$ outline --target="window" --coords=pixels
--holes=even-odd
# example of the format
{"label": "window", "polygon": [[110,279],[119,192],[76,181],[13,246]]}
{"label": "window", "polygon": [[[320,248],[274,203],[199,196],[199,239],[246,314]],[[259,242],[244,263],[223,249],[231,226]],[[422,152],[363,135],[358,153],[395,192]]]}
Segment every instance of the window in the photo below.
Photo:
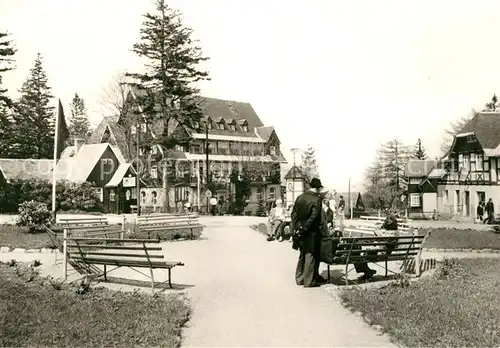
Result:
{"label": "window", "polygon": [[184,147],[181,145],[175,145],[175,150],[180,152],[184,152]]}
{"label": "window", "polygon": [[208,153],[211,154],[215,154],[216,145],[215,142],[210,142],[209,140],[208,147]]}
{"label": "window", "polygon": [[186,200],[186,190],[184,186],[178,186],[176,187],[175,188],[175,201],[178,202]]}
{"label": "window", "polygon": [[114,202],[116,199],[115,189],[113,187],[111,190],[110,188],[109,200],[112,202]]}
{"label": "window", "polygon": [[470,170],[474,172],[476,171],[476,154],[472,153],[470,155]]}
{"label": "window", "polygon": [[221,130],[225,130],[224,122],[220,122],[219,124],[218,122],[218,128]]}
{"label": "window", "polygon": [[248,132],[248,127],[245,123],[245,125],[242,125],[242,131],[244,132]]}
{"label": "window", "polygon": [[219,155],[229,155],[229,143],[227,142],[218,142],[218,151],[217,151]]}
{"label": "window", "polygon": [[103,202],[103,188],[99,187],[97,189],[96,187],[96,192],[99,197],[100,202]]}
{"label": "window", "polygon": [[410,197],[410,206],[413,207],[420,207],[420,195],[418,194],[411,194]]}
{"label": "window", "polygon": [[463,154],[459,154],[458,157],[458,171],[461,171],[464,166],[464,163]]}
{"label": "window", "polygon": [[155,206],[157,205],[157,193],[156,191],[152,191],[152,205]]}
{"label": "window", "polygon": [[150,172],[151,178],[156,179],[158,178],[158,169],[156,165],[154,165],[153,167],[152,165]]}
{"label": "window", "polygon": [[275,200],[276,199],[275,195],[276,197],[276,189],[274,187],[270,187],[269,192],[269,199]]}
{"label": "window", "polygon": [[242,145],[241,143],[237,142],[232,143],[230,145],[230,154],[233,155],[237,155],[235,156],[241,155]]}
{"label": "window", "polygon": [[131,199],[137,199],[137,189],[138,188],[135,187],[131,188]]}
{"label": "window", "polygon": [[251,156],[252,154],[252,144],[248,143],[243,143],[242,146],[242,154],[247,156]]}
{"label": "window", "polygon": [[143,123],[142,125],[141,123],[141,130],[144,134],[145,133],[147,132],[147,124]]}
{"label": "window", "polygon": [[470,161],[470,156],[468,155],[464,155],[463,158],[463,165],[466,172],[467,170],[467,172],[471,170]]}
{"label": "window", "polygon": [[141,191],[141,205],[146,205],[146,193],[143,191]]}
{"label": "window", "polygon": [[276,155],[276,150],[275,146],[271,146],[269,147],[270,151],[270,155]]}
{"label": "window", "polygon": [[490,164],[489,159],[490,158],[486,157],[483,162],[483,167],[484,171],[485,171],[489,172],[490,168]]}
{"label": "window", "polygon": [[236,126],[233,122],[232,124],[229,124],[229,129],[232,131],[236,131]]}
{"label": "window", "polygon": [[259,200],[263,199],[262,198],[262,187],[257,187],[256,192],[258,201]]}
{"label": "window", "polygon": [[483,161],[484,163],[483,155],[481,154],[477,154],[475,155],[476,159],[476,171],[483,171]]}
{"label": "window", "polygon": [[193,154],[202,154],[205,152],[202,149],[202,145],[200,144],[192,144],[190,147],[190,153]]}

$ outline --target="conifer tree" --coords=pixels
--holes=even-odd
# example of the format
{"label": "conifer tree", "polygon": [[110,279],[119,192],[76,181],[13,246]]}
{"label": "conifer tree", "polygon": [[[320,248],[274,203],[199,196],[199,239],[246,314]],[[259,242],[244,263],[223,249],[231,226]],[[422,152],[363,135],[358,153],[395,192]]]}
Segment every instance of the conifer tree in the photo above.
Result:
{"label": "conifer tree", "polygon": [[15,145],[13,149],[13,157],[20,158],[48,159],[53,158],[54,138],[54,107],[50,105],[52,97],[51,89],[48,85],[48,81],[47,76],[43,68],[42,58],[41,54],[37,54],[34,64],[20,91],[21,95],[19,99],[14,105],[14,131]]}
{"label": "conifer tree", "polygon": [[[161,122],[163,126],[163,135],[150,139],[154,144],[142,144],[145,148],[150,148],[154,145],[159,145],[169,149],[181,142],[172,135],[172,127],[174,123],[192,129],[201,122],[202,112],[199,105],[197,82],[208,79],[208,72],[201,70],[199,64],[208,59],[202,56],[201,49],[191,37],[192,30],[184,26],[179,12],[169,7],[164,0],[155,0],[156,8],[154,13],[148,13],[144,14],[145,19],[140,30],[140,41],[133,45],[133,52],[141,58],[147,60],[144,73],[130,73],[126,75],[134,80],[129,84],[138,90],[137,97],[147,124],[156,125]],[[164,210],[169,211],[167,176],[163,175],[163,184],[165,201],[163,202]]]}
{"label": "conifer tree", "polygon": [[6,33],[0,32],[0,140],[0,157],[8,157],[12,139],[12,131],[11,112],[12,100],[6,95],[7,89],[2,87],[2,74],[13,69],[12,64],[15,52],[12,41],[8,39],[8,34]]}
{"label": "conifer tree", "polygon": [[83,99],[79,97],[76,92],[70,105],[71,117],[69,126],[69,130],[72,142],[75,139],[79,139],[86,140],[88,136],[90,129],[90,123],[87,114],[87,112],[84,101]]}
{"label": "conifer tree", "polygon": [[418,138],[418,139],[413,152],[412,154],[412,158],[415,159],[422,160],[426,160],[428,157],[423,146],[420,138]]}
{"label": "conifer tree", "polygon": [[312,178],[319,176],[318,166],[317,164],[315,150],[313,146],[309,144],[306,150],[302,151],[301,155],[302,163],[302,169],[303,173],[306,178],[306,182],[309,183]]}

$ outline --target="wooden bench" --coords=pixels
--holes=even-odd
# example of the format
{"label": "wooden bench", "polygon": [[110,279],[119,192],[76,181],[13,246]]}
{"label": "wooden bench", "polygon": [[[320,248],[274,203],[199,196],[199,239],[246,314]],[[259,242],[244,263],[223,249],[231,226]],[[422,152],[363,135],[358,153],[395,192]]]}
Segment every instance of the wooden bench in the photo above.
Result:
{"label": "wooden bench", "polygon": [[[367,216],[361,216],[360,219],[364,221],[368,221],[371,223],[362,225],[368,227],[372,227],[376,229],[381,227],[380,226],[382,225],[386,218],[385,217]],[[397,218],[398,228],[398,230],[408,232],[408,233],[413,232],[414,228],[411,224],[414,221],[410,219],[405,219]]]}
{"label": "wooden bench", "polygon": [[91,217],[87,216],[83,216],[81,217],[61,218],[57,219],[57,224],[62,225],[60,226],[80,225],[84,226],[95,225],[108,225],[108,220],[106,217],[102,216],[93,216]]}
{"label": "wooden bench", "polygon": [[345,276],[346,286],[349,282],[348,277],[350,264],[361,263],[377,263],[381,262],[385,263],[385,275],[387,278],[388,268],[388,262],[393,261],[403,261],[403,272],[406,272],[406,266],[411,259],[415,259],[415,267],[417,276],[420,276],[420,265],[422,248],[425,241],[430,235],[429,231],[425,236],[421,235],[391,236],[373,236],[351,237],[341,237],[338,241],[333,258],[333,262],[327,263],[328,267],[328,279],[330,282],[330,265],[345,265]]}
{"label": "wooden bench", "polygon": [[139,216],[136,220],[136,231],[141,232],[147,232],[148,238],[155,237],[153,238],[158,238],[159,232],[170,231],[174,231],[182,229],[191,230],[191,239],[193,239],[193,234],[195,230],[203,230],[203,225],[199,221],[199,214],[181,214],[177,215],[163,214],[154,214]]}
{"label": "wooden bench", "polygon": [[[67,260],[75,261],[81,264],[87,275],[96,278],[102,277],[106,280],[109,273],[121,267],[128,267],[150,279],[152,291],[154,294],[155,285],[153,269],[166,269],[168,272],[168,285],[173,288],[171,281],[171,269],[177,266],[185,266],[181,261],[167,261],[164,254],[161,246],[151,246],[147,244],[158,244],[161,240],[141,239],[131,239],[127,240],[108,238],[73,238],[69,237],[65,239],[65,247]],[[150,272],[149,276],[144,273],[137,270],[136,268],[148,268]],[[105,269],[102,271],[96,271],[95,265],[101,265]],[[108,245],[111,243],[119,243],[128,245]],[[115,266],[110,270],[106,269],[109,266]]]}

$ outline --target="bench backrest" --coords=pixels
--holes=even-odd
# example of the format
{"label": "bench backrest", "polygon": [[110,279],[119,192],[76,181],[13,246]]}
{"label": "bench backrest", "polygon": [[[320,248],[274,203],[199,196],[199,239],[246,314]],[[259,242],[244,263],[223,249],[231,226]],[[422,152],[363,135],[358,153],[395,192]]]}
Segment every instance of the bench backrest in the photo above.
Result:
{"label": "bench backrest", "polygon": [[159,214],[157,215],[149,215],[141,216],[137,217],[136,222],[137,225],[156,225],[169,224],[173,225],[180,224],[195,224],[199,223],[199,214],[179,215],[173,215]]}
{"label": "bench backrest", "polygon": [[422,235],[414,235],[412,236],[395,236],[381,237],[377,236],[369,237],[347,237],[341,238],[337,247],[335,255],[335,262],[345,263],[348,259],[350,264],[360,261],[373,262],[377,262],[381,260],[393,261],[398,260],[403,260],[407,258],[414,257],[418,254],[423,245],[426,236]]}
{"label": "bench backrest", "polygon": [[[376,231],[379,230],[380,226],[358,226],[354,227],[345,227],[343,230],[343,234],[349,237],[352,237],[366,235],[376,235],[380,233]],[[411,228],[398,227],[398,232],[404,235],[415,235],[419,232],[417,229]]]}
{"label": "bench backrest", "polygon": [[[381,222],[385,221],[386,217],[370,216],[361,216],[360,218],[361,220],[374,221],[381,221]],[[404,218],[398,218],[396,219],[399,225],[399,223],[409,223],[413,222],[413,220]]]}
{"label": "bench backrest", "polygon": [[106,238],[109,237],[118,237],[123,238],[124,230],[122,225],[99,225],[89,226],[73,225],[68,226],[63,226],[63,231],[66,230],[68,236],[73,237],[96,237],[101,236]]}
{"label": "bench backrest", "polygon": [[102,261],[106,262],[108,259],[110,264],[114,262],[122,265],[126,264],[133,265],[135,263],[154,262],[163,261],[164,257],[164,253],[162,247],[158,245],[153,246],[148,244],[158,244],[159,240],[144,239],[124,240],[109,238],[67,238],[68,255],[72,259],[90,263],[93,261]]}
{"label": "bench backrest", "polygon": [[81,225],[85,226],[92,225],[107,225],[109,220],[105,217],[95,216],[97,217],[89,217],[85,216],[85,217],[60,218],[57,219],[57,223],[64,226],[77,225]]}

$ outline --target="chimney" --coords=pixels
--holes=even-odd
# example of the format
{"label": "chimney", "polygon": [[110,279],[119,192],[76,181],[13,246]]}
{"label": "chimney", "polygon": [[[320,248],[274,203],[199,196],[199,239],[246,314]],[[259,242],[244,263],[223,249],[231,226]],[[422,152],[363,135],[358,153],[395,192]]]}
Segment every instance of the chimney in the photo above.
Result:
{"label": "chimney", "polygon": [[74,140],[75,153],[76,155],[84,144],[84,140],[76,138]]}

